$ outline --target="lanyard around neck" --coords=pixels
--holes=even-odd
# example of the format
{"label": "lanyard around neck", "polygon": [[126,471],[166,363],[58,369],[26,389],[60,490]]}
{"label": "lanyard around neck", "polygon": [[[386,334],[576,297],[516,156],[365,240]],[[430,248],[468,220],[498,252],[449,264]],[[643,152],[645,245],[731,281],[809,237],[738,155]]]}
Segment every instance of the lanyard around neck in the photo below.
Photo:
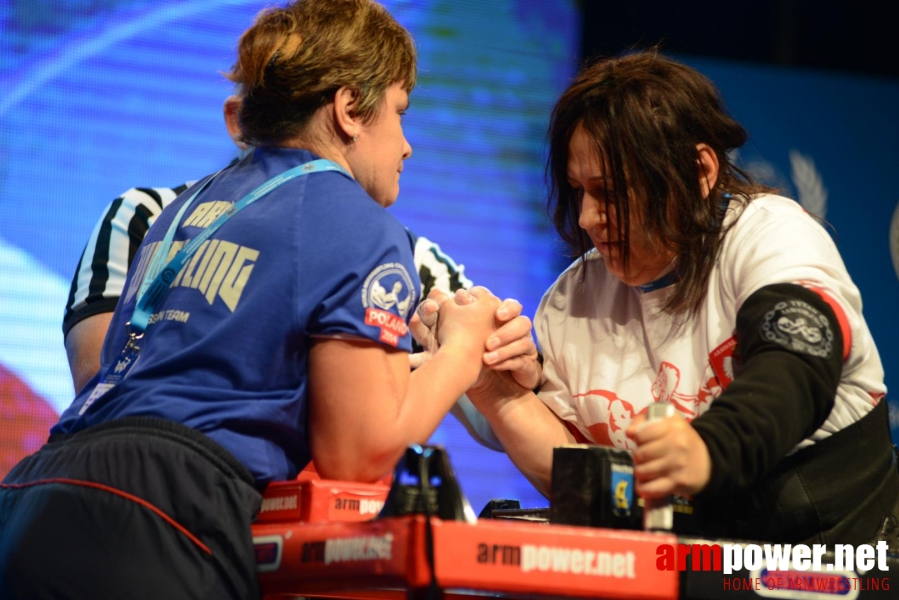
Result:
{"label": "lanyard around neck", "polygon": [[[320,171],[338,171],[351,178],[343,168],[329,160],[318,159],[293,168],[267,181],[233,205],[215,220],[199,235],[191,240],[166,264],[162,266],[172,244],[175,233],[188,207],[218,174],[209,177],[180,209],[169,228],[154,257],[153,263],[142,278],[140,294],[131,320],[126,327],[128,338],[119,358],[111,363],[80,408],[78,414],[83,415],[99,399],[126,378],[140,357],[140,341],[146,329],[150,317],[161,304],[178,274],[205,241],[228,220],[244,208],[281,185],[297,177]],[[147,279],[153,280],[146,286]]]}
{"label": "lanyard around neck", "polygon": [[169,252],[176,231],[187,209],[218,173],[208,178],[181,208],[169,227],[141,283],[137,304],[128,325],[128,331],[132,342],[142,337],[151,316],[161,304],[178,274],[205,241],[210,237],[226,222],[237,213],[286,182],[298,177],[321,171],[338,171],[349,177],[345,169],[330,160],[319,159],[311,161],[288,170],[268,180],[235,203],[198,235],[185,244],[168,263],[162,266]]}

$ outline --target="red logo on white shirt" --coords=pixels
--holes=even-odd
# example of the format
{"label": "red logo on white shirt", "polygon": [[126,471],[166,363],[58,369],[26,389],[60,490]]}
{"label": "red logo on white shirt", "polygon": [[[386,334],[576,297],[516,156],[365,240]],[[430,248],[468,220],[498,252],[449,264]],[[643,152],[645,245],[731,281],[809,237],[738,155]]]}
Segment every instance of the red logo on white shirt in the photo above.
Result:
{"label": "red logo on white shirt", "polygon": [[681,378],[680,371],[674,364],[663,361],[660,366],[656,379],[652,386],[651,392],[655,402],[667,402],[672,404],[688,422],[696,416],[695,408],[698,403],[697,396],[680,393],[677,389]]}
{"label": "red logo on white shirt", "polygon": [[599,412],[608,415],[608,422],[598,422],[587,426],[595,442],[600,445],[617,447],[624,449],[635,449],[635,443],[624,434],[636,414],[631,403],[618,397],[614,392],[603,390],[592,390],[582,394],[578,394],[574,397],[583,397],[587,396],[594,397],[601,407]]}
{"label": "red logo on white shirt", "polygon": [[732,336],[712,351],[709,355],[710,363],[721,387],[723,391],[734,380],[734,354],[737,344],[736,338]]}

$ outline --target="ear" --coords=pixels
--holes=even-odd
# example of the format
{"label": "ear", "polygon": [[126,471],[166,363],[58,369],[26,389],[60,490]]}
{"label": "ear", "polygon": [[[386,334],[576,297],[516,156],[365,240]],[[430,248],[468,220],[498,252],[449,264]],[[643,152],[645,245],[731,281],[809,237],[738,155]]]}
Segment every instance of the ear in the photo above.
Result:
{"label": "ear", "polygon": [[347,138],[352,139],[359,134],[360,121],[356,115],[356,109],[358,105],[359,94],[359,90],[346,86],[342,86],[335,92],[334,107],[334,113],[335,127],[338,132],[342,132]]}
{"label": "ear", "polygon": [[703,143],[697,144],[697,163],[699,167],[700,187],[703,198],[707,198],[711,190],[716,184],[719,170],[718,157],[711,147]]}
{"label": "ear", "polygon": [[226,98],[223,107],[223,113],[226,127],[231,138],[240,150],[246,150],[247,144],[243,141],[238,116],[241,105],[241,101],[239,97],[235,95],[231,95]]}

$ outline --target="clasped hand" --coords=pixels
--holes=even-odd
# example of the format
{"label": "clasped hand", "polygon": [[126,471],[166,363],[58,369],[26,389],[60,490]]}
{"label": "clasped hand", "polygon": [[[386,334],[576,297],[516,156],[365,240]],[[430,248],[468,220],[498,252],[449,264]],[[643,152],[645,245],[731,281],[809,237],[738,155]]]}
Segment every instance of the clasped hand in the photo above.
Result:
{"label": "clasped hand", "polygon": [[[495,303],[499,300],[485,287],[477,286],[467,290],[458,290],[453,297],[437,289],[432,290],[427,299],[421,303],[410,325],[413,336],[424,348],[424,352],[411,355],[410,360],[413,368],[420,366],[445,342],[444,336],[455,333],[484,340],[481,350],[483,364],[493,371],[508,371],[517,383],[526,389],[533,389],[540,381],[541,373],[536,346],[532,336],[530,318],[521,315],[522,306],[517,300],[507,299],[500,302],[493,315],[495,330],[480,337],[477,332],[465,328],[465,324],[452,322],[454,305],[465,306],[481,301]],[[443,327],[444,323],[454,326],[452,332]]]}

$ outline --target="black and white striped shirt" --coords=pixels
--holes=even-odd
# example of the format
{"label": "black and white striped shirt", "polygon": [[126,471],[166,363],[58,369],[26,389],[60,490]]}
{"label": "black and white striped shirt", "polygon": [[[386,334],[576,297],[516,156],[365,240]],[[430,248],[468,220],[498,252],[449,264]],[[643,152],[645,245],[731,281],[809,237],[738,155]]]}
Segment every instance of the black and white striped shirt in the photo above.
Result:
{"label": "black and white striped shirt", "polygon": [[116,303],[124,288],[127,272],[141,242],[150,226],[166,206],[187,188],[188,183],[174,188],[131,188],[109,204],[96,224],[82,254],[72,281],[63,321],[63,333],[65,337],[77,322],[94,315],[114,311]]}

